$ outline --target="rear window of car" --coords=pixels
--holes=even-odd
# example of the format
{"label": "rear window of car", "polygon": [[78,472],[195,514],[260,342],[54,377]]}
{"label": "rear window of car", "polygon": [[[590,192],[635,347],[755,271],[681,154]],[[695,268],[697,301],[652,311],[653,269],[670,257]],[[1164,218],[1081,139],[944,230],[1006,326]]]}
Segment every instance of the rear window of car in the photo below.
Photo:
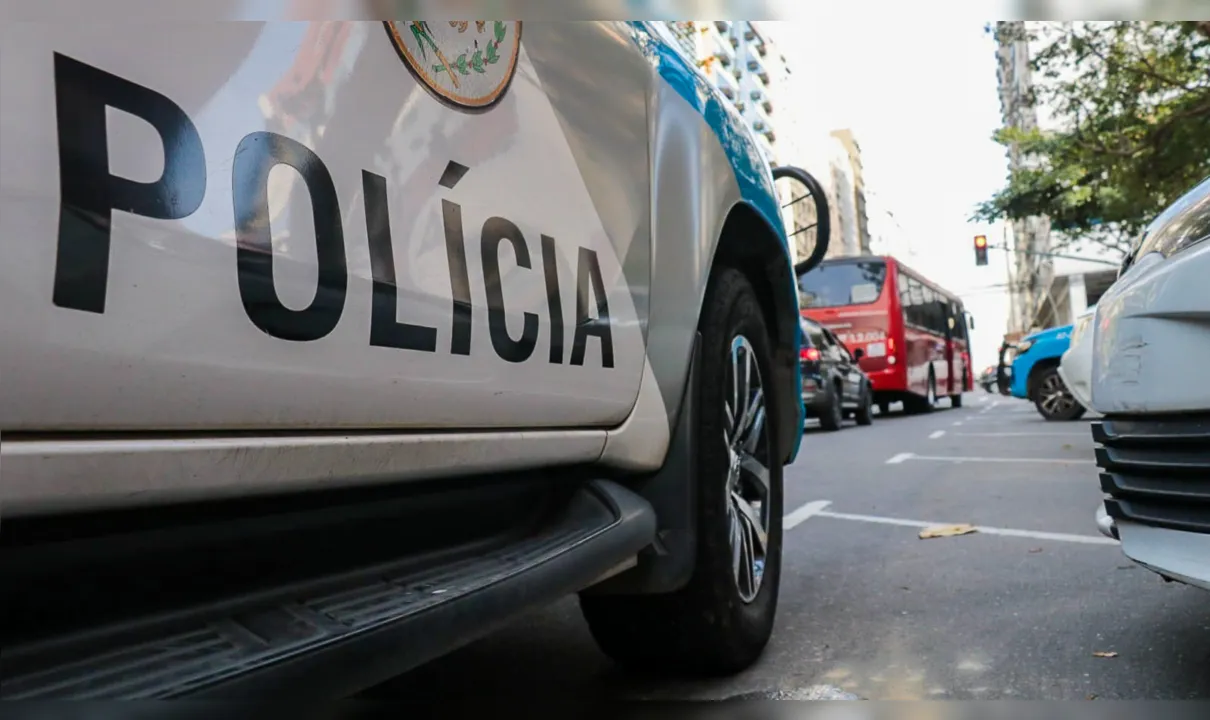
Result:
{"label": "rear window of car", "polygon": [[800,303],[802,308],[822,308],[874,303],[881,295],[886,277],[886,264],[882,261],[860,261],[856,262],[825,263],[805,274],[799,279]]}
{"label": "rear window of car", "polygon": [[823,331],[822,327],[814,323],[805,320],[801,322],[801,326],[808,345],[820,349],[824,347]]}

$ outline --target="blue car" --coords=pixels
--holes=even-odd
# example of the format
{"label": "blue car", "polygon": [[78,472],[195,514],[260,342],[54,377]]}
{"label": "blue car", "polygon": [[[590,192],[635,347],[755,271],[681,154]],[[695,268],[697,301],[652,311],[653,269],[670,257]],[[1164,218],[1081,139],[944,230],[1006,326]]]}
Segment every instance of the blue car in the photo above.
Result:
{"label": "blue car", "polygon": [[1060,359],[1069,347],[1073,325],[1068,324],[1029,335],[1016,345],[1016,358],[1012,361],[1010,395],[1033,401],[1041,416],[1048,421],[1069,421],[1078,419],[1085,413],[1085,409],[1068,390],[1059,373]]}

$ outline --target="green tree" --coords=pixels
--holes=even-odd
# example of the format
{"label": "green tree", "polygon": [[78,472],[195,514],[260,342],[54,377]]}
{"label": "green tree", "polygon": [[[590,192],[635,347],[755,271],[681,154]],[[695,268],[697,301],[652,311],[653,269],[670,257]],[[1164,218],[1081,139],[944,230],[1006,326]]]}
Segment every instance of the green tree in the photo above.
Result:
{"label": "green tree", "polygon": [[1031,46],[1039,48],[1030,60],[1035,90],[1027,101],[1049,116],[1054,129],[1025,131],[1008,128],[996,132],[995,140],[1037,159],[1036,167],[1012,171],[1005,187],[978,206],[972,219],[989,222],[1047,215],[1057,232],[1053,242],[1059,247],[1098,244],[1122,251],[1160,211],[1210,174],[1210,22],[1117,22],[1029,23]]}

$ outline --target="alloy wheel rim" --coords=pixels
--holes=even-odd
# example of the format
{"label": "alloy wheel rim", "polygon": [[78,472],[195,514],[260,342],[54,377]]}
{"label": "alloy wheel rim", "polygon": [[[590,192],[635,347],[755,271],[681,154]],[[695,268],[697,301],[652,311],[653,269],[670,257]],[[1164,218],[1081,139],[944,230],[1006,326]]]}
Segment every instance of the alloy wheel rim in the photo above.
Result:
{"label": "alloy wheel rim", "polygon": [[1049,415],[1054,416],[1067,412],[1074,406],[1075,400],[1056,373],[1044,379],[1040,390],[1042,408]]}
{"label": "alloy wheel rim", "polygon": [[729,539],[733,574],[741,600],[748,604],[755,599],[762,585],[768,546],[768,533],[770,518],[770,446],[763,383],[753,347],[746,337],[740,335],[732,340],[724,387],[724,440],[729,461],[727,484]]}

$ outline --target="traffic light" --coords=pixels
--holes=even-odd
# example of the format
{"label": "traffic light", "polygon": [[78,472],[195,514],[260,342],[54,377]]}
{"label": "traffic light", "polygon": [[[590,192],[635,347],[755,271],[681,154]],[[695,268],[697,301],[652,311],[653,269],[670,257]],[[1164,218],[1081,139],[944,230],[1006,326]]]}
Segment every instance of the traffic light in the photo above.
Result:
{"label": "traffic light", "polygon": [[984,266],[988,264],[988,245],[986,235],[977,235],[974,239],[976,262],[976,266]]}

